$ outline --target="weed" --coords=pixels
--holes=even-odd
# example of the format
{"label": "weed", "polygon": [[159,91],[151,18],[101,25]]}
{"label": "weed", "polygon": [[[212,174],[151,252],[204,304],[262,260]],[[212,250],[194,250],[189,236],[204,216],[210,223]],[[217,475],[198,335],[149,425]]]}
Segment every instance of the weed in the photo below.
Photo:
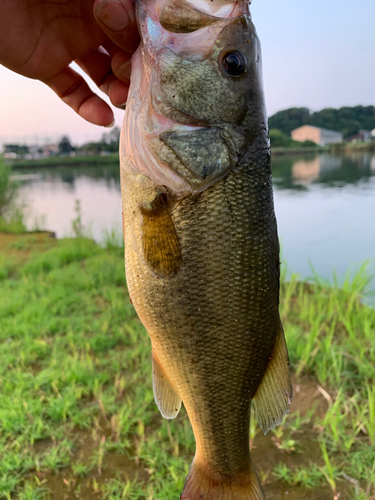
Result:
{"label": "weed", "polygon": [[81,203],[79,199],[75,199],[75,205],[74,210],[76,215],[75,219],[72,220],[72,227],[73,233],[76,238],[85,236],[84,235],[84,228],[82,220],[82,214]]}
{"label": "weed", "polygon": [[118,231],[117,227],[113,227],[111,230],[105,229],[103,232],[102,239],[104,248],[112,251],[118,249],[122,252],[124,251],[124,241],[123,234]]}
{"label": "weed", "polygon": [[17,183],[11,180],[11,167],[5,163],[2,157],[0,155],[0,216],[3,217],[11,204],[14,200],[17,193]]}

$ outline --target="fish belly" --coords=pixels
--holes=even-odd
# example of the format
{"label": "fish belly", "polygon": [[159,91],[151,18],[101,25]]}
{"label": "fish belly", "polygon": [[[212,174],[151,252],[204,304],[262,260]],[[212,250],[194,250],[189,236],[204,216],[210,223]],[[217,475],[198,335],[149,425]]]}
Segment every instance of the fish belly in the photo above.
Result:
{"label": "fish belly", "polygon": [[[177,236],[181,258],[176,266],[166,267],[167,271],[159,272],[151,267],[144,250],[144,207],[158,195],[158,188],[146,177],[132,171],[130,160],[124,160],[122,171],[122,188],[127,282],[131,299],[151,338],[153,353],[175,392],[182,399],[194,431],[197,449],[193,467],[204,469],[213,481],[231,478],[250,477],[252,470],[249,447],[250,403],[264,377],[280,330],[279,307],[279,246],[273,202],[269,155],[236,171],[232,172],[202,193],[176,201],[167,211]],[[155,245],[160,245],[164,235],[160,234],[154,241]],[[264,498],[259,494],[245,498]],[[166,230],[165,239],[171,235]]]}

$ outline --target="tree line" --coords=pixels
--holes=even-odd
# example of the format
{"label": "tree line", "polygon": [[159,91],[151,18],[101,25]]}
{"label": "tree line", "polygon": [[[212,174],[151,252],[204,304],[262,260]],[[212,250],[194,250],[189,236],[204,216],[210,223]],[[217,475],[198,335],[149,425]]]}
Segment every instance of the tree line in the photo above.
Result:
{"label": "tree line", "polygon": [[292,108],[280,111],[269,118],[269,129],[277,129],[284,133],[289,135],[293,129],[306,125],[312,125],[318,127],[342,132],[345,138],[356,134],[361,130],[371,130],[375,129],[375,106],[357,106],[353,107],[343,107],[339,109],[331,108],[326,108],[317,112],[312,112],[307,108]]}

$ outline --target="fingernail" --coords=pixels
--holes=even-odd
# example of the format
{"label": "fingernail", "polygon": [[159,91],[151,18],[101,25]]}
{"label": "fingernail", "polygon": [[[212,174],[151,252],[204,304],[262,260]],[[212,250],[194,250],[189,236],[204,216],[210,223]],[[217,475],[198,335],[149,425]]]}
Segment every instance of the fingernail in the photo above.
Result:
{"label": "fingernail", "polygon": [[104,0],[98,4],[96,13],[98,18],[112,31],[119,31],[127,27],[129,23],[129,16],[123,5],[117,0]]}
{"label": "fingernail", "polygon": [[121,75],[121,77],[126,79],[130,80],[131,70],[131,59],[129,59],[129,60],[125,62],[118,68],[117,73]]}
{"label": "fingernail", "polygon": [[115,118],[112,123],[110,125],[104,126],[107,128],[112,128],[115,124]]}

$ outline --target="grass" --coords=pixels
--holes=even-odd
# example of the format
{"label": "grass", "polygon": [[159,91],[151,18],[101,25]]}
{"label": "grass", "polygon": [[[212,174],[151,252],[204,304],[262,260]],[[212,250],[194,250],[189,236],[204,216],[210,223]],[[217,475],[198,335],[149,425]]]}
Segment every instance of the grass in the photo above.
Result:
{"label": "grass", "polygon": [[375,141],[368,142],[362,142],[348,143],[344,143],[334,144],[330,146],[331,153],[339,153],[346,152],[344,153],[361,152],[375,152]]}
{"label": "grass", "polygon": [[324,152],[329,152],[329,147],[311,146],[302,146],[298,147],[294,146],[295,147],[272,147],[271,152],[273,156],[287,155],[310,154],[318,154]]}
{"label": "grass", "polygon": [[[181,491],[195,447],[192,432],[184,409],[176,420],[169,422],[161,418],[153,401],[149,340],[129,301],[124,275],[123,252],[116,232],[109,231],[104,248],[85,238],[57,240],[42,234],[0,235],[0,401],[0,499],[111,499],[175,499]],[[369,280],[363,267],[354,277],[346,279],[340,288],[337,282],[327,283],[315,275],[310,284],[303,283],[294,275],[288,282],[283,274],[281,294],[281,312],[286,331],[294,376],[297,408],[279,428],[264,437],[254,421],[251,428],[252,453],[266,492],[274,492],[273,498],[283,498],[281,493],[288,490],[290,499],[334,498],[368,500],[375,496],[375,311],[360,301]],[[309,389],[312,394],[303,408],[300,395]]]}

